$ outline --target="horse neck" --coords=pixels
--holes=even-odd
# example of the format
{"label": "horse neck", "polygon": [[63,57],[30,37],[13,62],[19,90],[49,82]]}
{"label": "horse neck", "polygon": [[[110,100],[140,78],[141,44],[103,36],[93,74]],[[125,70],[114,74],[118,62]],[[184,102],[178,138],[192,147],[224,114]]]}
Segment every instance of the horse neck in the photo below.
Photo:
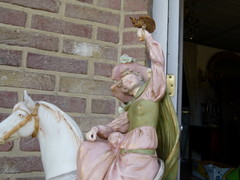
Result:
{"label": "horse neck", "polygon": [[46,175],[46,179],[48,179],[66,173],[76,170],[76,163],[77,153],[79,145],[79,137],[70,125],[66,118],[69,118],[66,116],[64,116],[63,112],[54,110],[45,105],[41,105],[39,109],[39,124],[40,126],[38,136],[41,152],[42,161],[44,169]]}

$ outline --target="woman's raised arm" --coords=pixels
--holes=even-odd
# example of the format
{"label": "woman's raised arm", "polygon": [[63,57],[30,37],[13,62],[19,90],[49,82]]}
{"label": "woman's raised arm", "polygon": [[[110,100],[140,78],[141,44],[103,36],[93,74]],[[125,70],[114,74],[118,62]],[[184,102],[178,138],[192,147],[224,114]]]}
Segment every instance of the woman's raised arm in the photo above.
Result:
{"label": "woman's raised arm", "polygon": [[151,61],[151,76],[149,84],[144,94],[143,93],[143,98],[149,99],[155,101],[159,101],[163,96],[165,92],[166,88],[166,84],[165,67],[164,57],[160,44],[153,39],[151,34],[147,31],[141,28],[138,29],[138,34],[141,34],[141,32],[144,40],[145,40],[147,48],[148,48],[149,54]]}

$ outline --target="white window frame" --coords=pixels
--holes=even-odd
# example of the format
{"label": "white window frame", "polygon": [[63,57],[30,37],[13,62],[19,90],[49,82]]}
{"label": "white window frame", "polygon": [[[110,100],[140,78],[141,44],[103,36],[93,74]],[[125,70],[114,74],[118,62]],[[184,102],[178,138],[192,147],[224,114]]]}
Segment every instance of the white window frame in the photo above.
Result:
{"label": "white window frame", "polygon": [[[172,97],[172,101],[178,116],[180,126],[181,125],[182,105],[182,73],[183,61],[182,57],[183,47],[183,20],[184,0],[153,0],[153,17],[156,22],[156,30],[153,34],[154,38],[157,41],[161,43],[162,48],[165,55],[166,63],[166,73],[169,74],[174,75],[176,80],[174,97]],[[177,179],[180,180],[180,160],[179,163],[179,174]]]}

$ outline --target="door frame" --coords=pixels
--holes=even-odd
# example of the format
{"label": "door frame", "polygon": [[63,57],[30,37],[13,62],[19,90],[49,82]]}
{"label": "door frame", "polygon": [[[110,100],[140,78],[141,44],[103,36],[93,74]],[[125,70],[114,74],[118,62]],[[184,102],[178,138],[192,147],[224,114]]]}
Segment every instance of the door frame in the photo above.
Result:
{"label": "door frame", "polygon": [[166,62],[166,73],[174,75],[176,79],[175,90],[175,95],[171,98],[177,113],[181,119],[182,97],[182,74],[183,60],[182,61],[183,44],[183,0],[153,0],[153,17],[156,22],[156,30],[153,34],[154,39],[160,43],[162,47],[165,56]]}
{"label": "door frame", "polygon": [[[180,126],[181,128],[182,104],[182,82],[183,60],[183,20],[184,4],[184,0],[153,0],[153,5],[152,9],[153,17],[156,22],[156,30],[153,34],[154,38],[161,44],[165,57],[166,61],[166,74],[170,74],[175,76],[176,81],[175,82],[175,89],[174,96],[171,98],[174,106],[177,113]],[[180,179],[180,159],[179,161],[178,180]]]}

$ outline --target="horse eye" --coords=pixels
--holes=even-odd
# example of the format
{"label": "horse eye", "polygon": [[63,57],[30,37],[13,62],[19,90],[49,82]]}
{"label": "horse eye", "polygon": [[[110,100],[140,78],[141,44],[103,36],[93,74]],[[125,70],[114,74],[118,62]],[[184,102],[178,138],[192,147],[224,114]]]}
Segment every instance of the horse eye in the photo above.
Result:
{"label": "horse eye", "polygon": [[20,117],[24,117],[24,115],[20,113],[17,115]]}

